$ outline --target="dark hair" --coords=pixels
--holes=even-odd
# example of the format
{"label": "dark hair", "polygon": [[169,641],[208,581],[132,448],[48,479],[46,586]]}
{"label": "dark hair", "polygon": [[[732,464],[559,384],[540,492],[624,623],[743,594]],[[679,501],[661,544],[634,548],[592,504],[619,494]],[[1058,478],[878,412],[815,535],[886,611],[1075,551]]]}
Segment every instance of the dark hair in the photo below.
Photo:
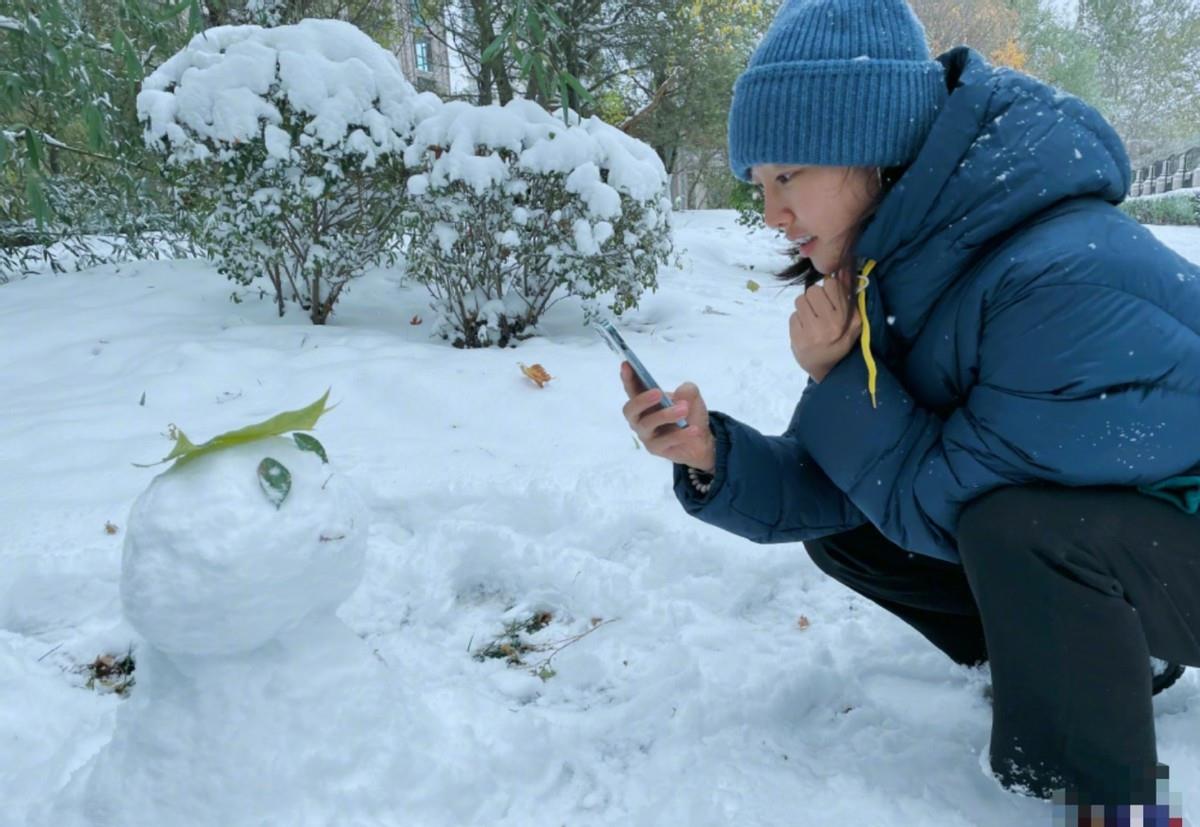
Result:
{"label": "dark hair", "polygon": [[[907,166],[896,166],[879,169],[878,186],[870,201],[850,230],[843,252],[834,272],[855,268],[855,246],[865,228],[885,197],[907,170]],[[798,245],[793,245],[788,252],[795,259],[787,268],[775,274],[775,278],[784,282],[788,285],[804,286],[805,290],[825,277],[813,265],[810,259],[801,256]],[[852,167],[847,170],[847,178],[854,169],[874,173],[878,167]]]}

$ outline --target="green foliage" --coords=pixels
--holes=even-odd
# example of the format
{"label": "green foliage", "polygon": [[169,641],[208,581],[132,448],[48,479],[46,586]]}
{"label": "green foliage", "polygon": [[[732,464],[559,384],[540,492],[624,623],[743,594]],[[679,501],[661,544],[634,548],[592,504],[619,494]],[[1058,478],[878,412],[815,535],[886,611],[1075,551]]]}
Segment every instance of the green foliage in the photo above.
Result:
{"label": "green foliage", "polygon": [[[323,414],[331,409],[326,406],[329,394],[328,390],[318,400],[302,408],[281,413],[261,422],[219,435],[199,445],[193,444],[180,429],[171,424],[168,435],[176,442],[172,451],[160,461],[144,465],[134,463],[139,467],[150,467],[174,460],[173,469],[200,456],[226,448],[292,432],[311,430]],[[322,448],[320,455],[324,462],[325,458]]]}
{"label": "green foliage", "polygon": [[762,213],[762,197],[758,188],[751,184],[738,180],[734,187],[730,201],[732,207],[738,211],[737,223],[742,226],[753,228],[760,228],[765,226]]}
{"label": "green foliage", "polygon": [[1200,193],[1148,197],[1128,199],[1122,203],[1121,209],[1141,223],[1151,225],[1191,225],[1200,226]]}
{"label": "green foliage", "polygon": [[169,208],[161,178],[145,159],[134,104],[137,86],[144,74],[199,30],[199,0],[171,3],[156,0],[117,0],[111,4],[91,0],[25,0],[8,9],[0,31],[0,281],[45,268],[60,271],[117,259],[151,257],[188,252],[188,245],[174,232],[177,219]]}
{"label": "green foliage", "polygon": [[1023,71],[1093,104],[1100,101],[1100,88],[1097,80],[1098,46],[1085,32],[1063,21],[1041,0],[1013,0],[1013,6],[1018,13],[1020,24],[1018,40],[1027,59]]}
{"label": "green foliage", "polygon": [[531,642],[528,638],[546,628],[553,619],[552,613],[547,611],[538,611],[523,620],[513,619],[506,622],[503,631],[494,639],[485,646],[473,653],[473,658],[480,662],[490,659],[504,659],[511,665],[524,665],[522,658],[528,654],[543,650],[545,645]]}
{"label": "green foliage", "polygon": [[563,39],[574,36],[550,0],[513,0],[507,4],[507,18],[500,32],[485,48],[479,58],[481,64],[494,63],[507,53],[518,67],[518,76],[527,82],[526,96],[548,106],[550,100],[557,100],[565,122],[569,124],[569,111],[581,109],[581,104],[594,104],[595,98],[563,64],[560,45]]}
{"label": "green foliage", "polygon": [[753,0],[676,2],[660,0],[649,5],[644,31],[623,50],[618,60],[631,67],[631,74],[620,86],[627,98],[627,108],[636,114],[625,128],[654,147],[671,173],[685,167],[708,190],[711,205],[727,207],[736,196],[725,157],[727,121],[734,83],[772,17],[777,4]]}
{"label": "green foliage", "polygon": [[323,464],[328,464],[328,458],[325,450],[322,444],[315,438],[310,435],[302,433],[293,433],[293,439],[297,446],[300,450],[314,453],[321,459]]}
{"label": "green foliage", "polygon": [[261,488],[269,501],[279,509],[290,492],[292,484],[292,478],[289,470],[278,461],[270,457],[265,457],[257,467],[257,475]]}
{"label": "green foliage", "polygon": [[343,20],[352,24],[392,50],[401,46],[401,35],[395,5],[402,0],[298,0],[205,0],[202,6],[207,26],[255,24],[265,26],[276,26],[296,23],[308,18]]}
{"label": "green foliage", "polygon": [[394,48],[400,40],[393,4],[376,0],[348,3],[343,0],[207,0],[11,0],[0,10],[0,284],[15,276],[43,270],[64,271],[116,260],[195,254],[193,225],[207,202],[173,203],[161,170],[143,144],[134,102],[142,79],[207,26],[246,22],[283,23],[310,17],[339,17],[349,20]]}
{"label": "green foliage", "polygon": [[627,102],[615,89],[607,89],[594,96],[594,114],[609,124],[618,125],[627,119],[630,115]]}
{"label": "green foliage", "polygon": [[717,204],[725,204],[731,180],[724,159],[725,127],[733,83],[779,4],[776,0],[542,0],[420,0],[423,17],[446,16],[448,49],[457,54],[478,89],[477,104],[506,103],[521,92],[519,79],[528,79],[523,94],[548,108],[567,99],[569,108],[584,116],[595,115],[652,145],[669,173],[684,165]]}
{"label": "green foliage", "polygon": [[1195,135],[1197,120],[1195,114],[1200,103],[1200,5],[1193,0],[1084,0],[1080,5],[1080,31],[1095,50],[1097,97],[1094,101],[1124,139],[1132,157],[1139,158],[1158,142]]}
{"label": "green foliage", "polygon": [[[538,641],[533,638],[547,628],[556,619],[552,612],[543,610],[535,612],[524,619],[511,619],[505,623],[503,631],[489,643],[471,654],[474,659],[481,662],[488,660],[504,660],[511,667],[521,667],[544,682],[555,676],[557,672],[552,665],[554,657],[567,647],[573,645],[612,621],[593,617],[584,631],[557,640],[547,641]],[[546,652],[550,654],[531,664],[527,659],[530,655]]]}

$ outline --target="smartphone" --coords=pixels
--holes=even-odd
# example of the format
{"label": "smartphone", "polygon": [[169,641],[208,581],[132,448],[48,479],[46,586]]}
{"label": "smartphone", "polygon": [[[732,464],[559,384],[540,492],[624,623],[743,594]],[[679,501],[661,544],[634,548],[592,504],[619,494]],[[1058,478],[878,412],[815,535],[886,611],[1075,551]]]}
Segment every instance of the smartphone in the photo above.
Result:
{"label": "smartphone", "polygon": [[[593,323],[593,326],[613,351],[620,357],[629,362],[634,372],[636,380],[641,383],[643,391],[661,388],[608,319],[602,319]],[[672,408],[674,404],[664,391],[659,406],[664,409]],[[678,428],[687,428],[687,419],[682,418],[676,421]]]}

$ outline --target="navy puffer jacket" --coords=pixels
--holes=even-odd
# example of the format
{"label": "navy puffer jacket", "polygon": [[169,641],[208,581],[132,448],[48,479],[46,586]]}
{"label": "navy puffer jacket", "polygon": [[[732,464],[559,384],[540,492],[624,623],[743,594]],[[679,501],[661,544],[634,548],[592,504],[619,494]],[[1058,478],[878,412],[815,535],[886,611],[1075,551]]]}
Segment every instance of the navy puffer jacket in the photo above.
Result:
{"label": "navy puffer jacket", "polygon": [[918,156],[884,200],[855,249],[860,258],[876,262],[865,302],[877,372],[874,405],[864,355],[856,348],[818,384],[810,381],[783,436],[768,436],[715,410],[710,418],[717,445],[717,475],[707,496],[696,495],[680,465],[675,467],[675,492],[689,514],[757,542],[799,541],[846,530],[869,520],[889,539],[908,550],[956,562],[956,522],[965,504],[997,487],[1030,484],[1142,486],[1200,470],[1200,271],[1115,207],[1127,193],[1131,168],[1119,137],[1093,108],[1019,72],[992,67],[971,49],[959,48],[941,56],[951,93]]}

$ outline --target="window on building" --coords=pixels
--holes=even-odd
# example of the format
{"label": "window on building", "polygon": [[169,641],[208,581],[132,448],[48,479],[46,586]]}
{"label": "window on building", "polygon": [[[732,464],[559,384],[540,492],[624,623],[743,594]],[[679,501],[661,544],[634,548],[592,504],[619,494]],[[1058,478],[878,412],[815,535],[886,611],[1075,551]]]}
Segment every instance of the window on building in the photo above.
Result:
{"label": "window on building", "polygon": [[413,27],[416,28],[423,28],[425,24],[421,12],[421,0],[411,0],[410,11],[410,15]]}
{"label": "window on building", "polygon": [[414,42],[415,65],[418,72],[431,72],[430,57],[430,45],[428,40],[423,37],[418,37]]}

